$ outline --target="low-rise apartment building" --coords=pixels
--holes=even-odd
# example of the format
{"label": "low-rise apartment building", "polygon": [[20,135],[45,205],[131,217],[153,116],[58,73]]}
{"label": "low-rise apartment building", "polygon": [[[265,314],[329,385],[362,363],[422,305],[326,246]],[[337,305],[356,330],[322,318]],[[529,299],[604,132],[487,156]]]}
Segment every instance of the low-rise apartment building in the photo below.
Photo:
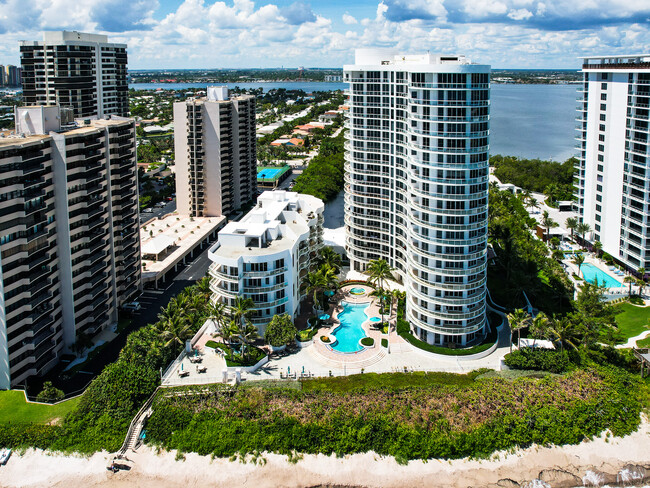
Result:
{"label": "low-rise apartment building", "polygon": [[258,198],[258,205],[238,222],[231,222],[219,233],[218,242],[208,251],[211,262],[210,271],[213,300],[232,307],[237,297],[251,298],[255,304],[252,320],[261,332],[275,314],[289,313],[294,319],[299,310],[300,302],[304,295],[301,289],[302,281],[310,269],[323,242],[323,217],[324,203],[319,199],[312,196],[277,190],[265,192]]}

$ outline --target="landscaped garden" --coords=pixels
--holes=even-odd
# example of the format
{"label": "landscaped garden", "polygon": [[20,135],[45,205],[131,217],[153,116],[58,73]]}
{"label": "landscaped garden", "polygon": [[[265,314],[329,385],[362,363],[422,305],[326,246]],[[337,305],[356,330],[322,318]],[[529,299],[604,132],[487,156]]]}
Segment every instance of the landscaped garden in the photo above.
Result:
{"label": "landscaped garden", "polygon": [[0,391],[0,430],[3,428],[2,425],[8,423],[23,423],[45,424],[62,420],[65,416],[76,408],[80,400],[79,397],[69,400],[63,401],[55,405],[49,405],[38,403],[28,403],[25,399],[24,392],[16,390],[9,391]]}

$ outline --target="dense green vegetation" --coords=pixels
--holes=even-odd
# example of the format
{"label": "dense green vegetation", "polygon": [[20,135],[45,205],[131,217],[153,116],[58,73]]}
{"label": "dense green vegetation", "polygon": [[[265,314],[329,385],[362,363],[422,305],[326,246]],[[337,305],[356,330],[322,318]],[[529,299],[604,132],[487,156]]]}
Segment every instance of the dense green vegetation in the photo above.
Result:
{"label": "dense green vegetation", "polygon": [[332,200],[343,189],[344,175],[344,134],[343,131],[336,137],[323,140],[320,147],[319,154],[313,158],[303,173],[296,178],[293,191],[312,195],[325,201]]}
{"label": "dense green vegetation", "polygon": [[593,368],[540,379],[527,377],[510,381],[498,378],[474,379],[468,375],[449,375],[448,381],[439,375],[432,375],[432,381],[426,381],[429,375],[400,375],[390,382],[391,375],[361,375],[357,378],[308,380],[304,389],[273,387],[230,388],[219,385],[196,388],[184,388],[182,397],[166,390],[157,397],[147,428],[147,440],[164,448],[223,456],[257,451],[317,453],[344,455],[349,453],[373,451],[381,455],[392,455],[402,462],[409,459],[456,458],[467,456],[487,456],[496,450],[528,445],[532,443],[549,444],[577,443],[608,428],[617,436],[636,430],[640,420],[640,381],[611,368]]}
{"label": "dense green vegetation", "polygon": [[521,350],[516,350],[510,353],[505,356],[505,364],[513,369],[534,370],[540,370],[555,373],[563,373],[570,369],[571,362],[567,351],[558,351],[551,349],[533,349],[525,348]]}
{"label": "dense green vegetation", "polygon": [[10,415],[11,423],[0,429],[0,445],[15,447],[27,446],[85,453],[90,453],[105,449],[113,453],[121,446],[131,419],[160,383],[160,368],[166,367],[179,353],[188,338],[192,337],[210,313],[208,305],[210,293],[207,278],[183,291],[162,310],[157,323],[148,325],[130,334],[116,362],[108,365],[90,385],[81,398],[70,403],[64,402],[60,415],[66,415],[63,422],[51,425],[36,423],[27,416],[17,417]]}
{"label": "dense green vegetation", "polygon": [[564,200],[573,200],[573,179],[575,158],[571,158],[563,163],[534,159],[527,159],[510,156],[495,155],[490,158],[490,165],[494,166],[494,175],[503,183],[511,183],[525,190],[545,194],[551,201]]}
{"label": "dense green vegetation", "polygon": [[534,307],[549,313],[568,311],[572,310],[571,301],[573,290],[571,284],[558,261],[551,257],[548,247],[540,240],[533,237],[530,231],[536,227],[536,221],[529,216],[520,199],[508,191],[500,191],[492,184],[489,191],[488,229],[489,239],[497,258],[490,262],[488,269],[488,288],[495,303],[508,308],[520,308],[526,305],[524,291]]}

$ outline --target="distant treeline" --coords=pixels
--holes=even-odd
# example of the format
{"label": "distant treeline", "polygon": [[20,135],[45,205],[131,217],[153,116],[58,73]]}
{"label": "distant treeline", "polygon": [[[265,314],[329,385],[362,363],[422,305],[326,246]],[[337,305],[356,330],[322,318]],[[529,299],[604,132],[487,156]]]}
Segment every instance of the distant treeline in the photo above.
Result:
{"label": "distant treeline", "polygon": [[543,193],[555,200],[571,200],[573,195],[573,186],[574,164],[578,161],[573,157],[562,163],[552,161],[536,159],[527,159],[510,156],[495,155],[490,158],[490,165],[494,167],[494,175],[503,183],[510,183],[529,191]]}

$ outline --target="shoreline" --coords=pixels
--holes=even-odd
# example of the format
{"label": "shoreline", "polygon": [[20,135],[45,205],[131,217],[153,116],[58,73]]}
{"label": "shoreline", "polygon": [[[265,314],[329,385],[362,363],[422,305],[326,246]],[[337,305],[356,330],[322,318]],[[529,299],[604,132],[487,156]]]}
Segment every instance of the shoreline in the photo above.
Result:
{"label": "shoreline", "polygon": [[189,453],[177,462],[175,452],[157,452],[152,448],[144,446],[135,453],[127,453],[132,469],[114,474],[106,470],[112,456],[104,451],[88,457],[66,455],[30,449],[22,454],[13,454],[6,466],[0,467],[0,486],[8,488],[39,487],[67,488],[71,485],[116,488],[135,486],[142,488],[164,487],[183,488],[195,486],[214,487],[286,487],[297,488],[333,485],[349,487],[419,487],[440,486],[457,488],[476,487],[504,488],[537,487],[569,488],[574,486],[633,485],[650,485],[650,424],[646,415],[642,413],[642,421],[638,430],[629,436],[618,438],[605,433],[593,440],[576,445],[546,447],[534,446],[509,452],[494,453],[489,459],[474,459],[413,461],[401,466],[392,458],[385,458],[373,453],[355,454],[342,457],[319,455],[297,456],[297,462],[291,463],[285,455],[262,453],[255,462],[250,454],[247,463]]}

